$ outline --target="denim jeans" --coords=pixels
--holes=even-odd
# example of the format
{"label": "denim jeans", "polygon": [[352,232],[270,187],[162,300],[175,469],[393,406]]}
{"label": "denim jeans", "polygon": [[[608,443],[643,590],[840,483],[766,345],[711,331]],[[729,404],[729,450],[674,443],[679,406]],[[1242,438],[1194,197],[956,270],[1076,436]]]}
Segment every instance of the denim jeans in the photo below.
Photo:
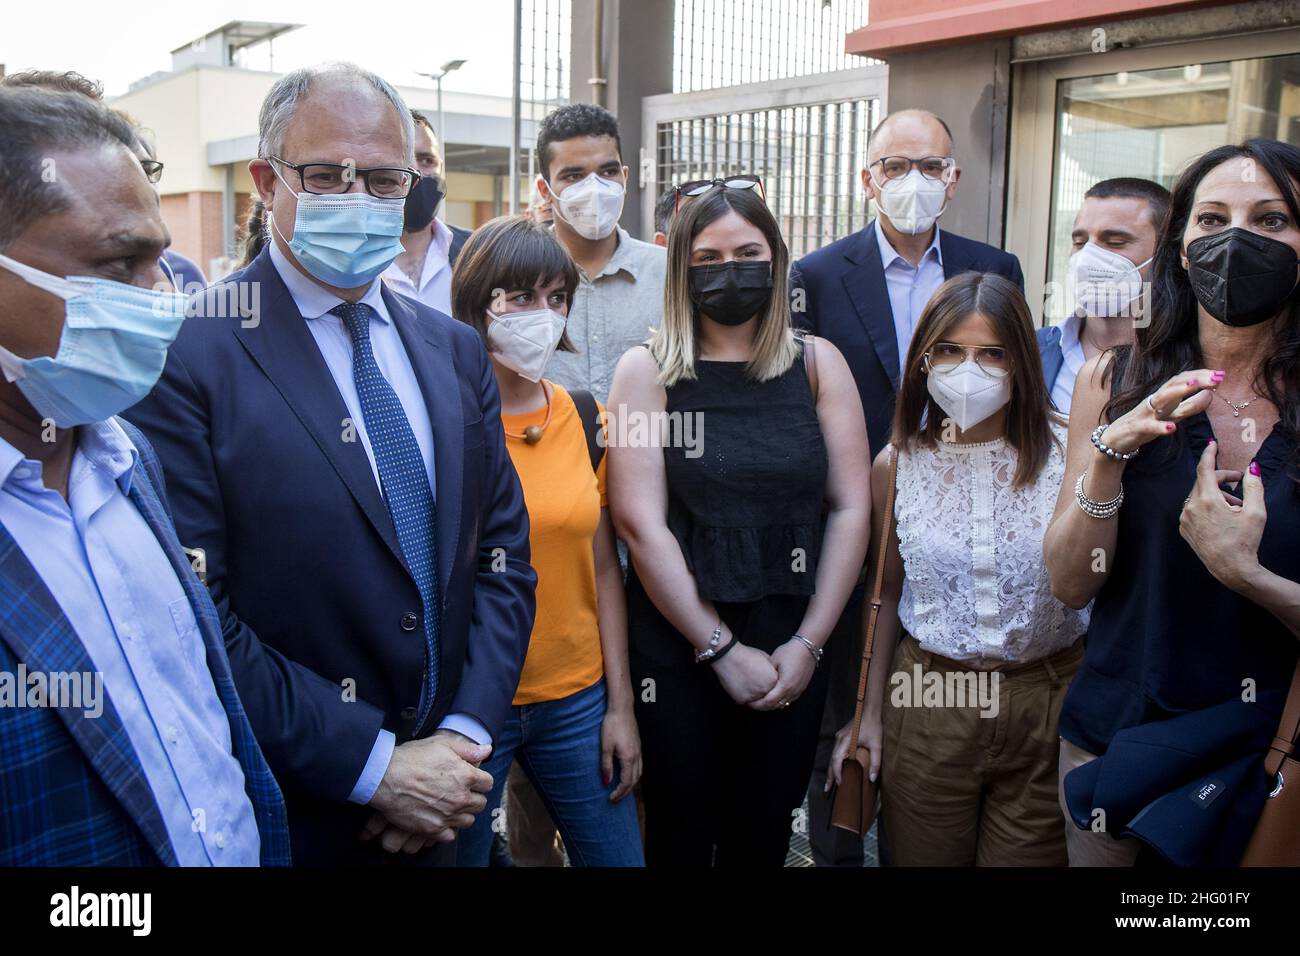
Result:
{"label": "denim jeans", "polygon": [[562,836],[569,859],[573,866],[644,866],[644,861],[634,797],[630,793],[616,804],[608,799],[618,783],[618,766],[610,786],[603,784],[600,762],[601,728],[607,704],[604,679],[587,688],[560,700],[513,706],[484,766],[495,782],[486,807],[469,829],[462,832],[457,843],[457,866],[487,866],[495,820],[512,760],[518,760],[546,804]]}

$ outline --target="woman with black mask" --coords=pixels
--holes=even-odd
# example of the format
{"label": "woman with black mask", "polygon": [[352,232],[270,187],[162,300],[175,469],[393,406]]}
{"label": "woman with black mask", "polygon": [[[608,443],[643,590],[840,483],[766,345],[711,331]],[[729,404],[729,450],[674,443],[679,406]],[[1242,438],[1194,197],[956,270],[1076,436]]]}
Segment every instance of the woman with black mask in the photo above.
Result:
{"label": "woman with black mask", "polygon": [[861,405],[847,363],[830,342],[796,337],[791,327],[787,286],[788,252],[757,183],[738,179],[716,185],[681,206],[669,239],[664,319],[646,346],[632,349],[619,362],[608,405],[610,502],[615,524],[630,551],[628,603],[630,656],[643,744],[647,865],[782,866],[811,771],[826,690],[827,670],[818,666],[826,643],[862,568],[869,534],[869,454]]}
{"label": "woman with black mask", "polygon": [[1300,619],[1300,385],[1300,294],[1296,294],[1300,228],[1300,150],[1278,141],[1254,139],[1203,154],[1178,178],[1155,257],[1149,326],[1136,328],[1135,344],[1092,359],[1078,377],[1071,414],[1066,475],[1044,548],[1055,594],[1075,608],[1095,598],[1085,657],[1060,716],[1062,800],[1072,865],[1132,865],[1144,840],[1172,862],[1235,864],[1269,788],[1260,767],[1296,662]]}

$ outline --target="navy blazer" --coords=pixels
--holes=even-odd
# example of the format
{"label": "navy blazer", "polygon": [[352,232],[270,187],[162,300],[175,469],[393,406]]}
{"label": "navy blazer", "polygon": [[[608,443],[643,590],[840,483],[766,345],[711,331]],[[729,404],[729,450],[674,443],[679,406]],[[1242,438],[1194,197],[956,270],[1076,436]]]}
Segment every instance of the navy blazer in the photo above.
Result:
{"label": "navy blazer", "polygon": [[1046,387],[1050,397],[1054,387],[1055,381],[1063,365],[1063,352],[1060,344],[1061,334],[1060,326],[1054,325],[1038,329],[1036,333],[1037,342],[1040,353]]}
{"label": "navy blazer", "polygon": [[[466,712],[497,736],[512,703],[534,621],[536,576],[529,562],[528,520],[520,484],[505,448],[497,386],[481,337],[470,327],[385,288],[383,294],[429,408],[436,457],[437,550],[443,602],[438,693],[423,726],[414,725],[426,660],[420,594],[401,554],[395,529],[363,446],[347,426],[348,410],[309,329],[265,249],[250,265],[195,298],[155,390],[127,414],[153,441],[163,462],[181,541],[187,548],[202,548],[209,586],[222,616],[235,679],[259,741],[286,792],[295,861],[316,864],[357,860],[360,830],[370,810],[347,803],[381,727],[393,731],[399,743],[430,735],[448,712]],[[230,314],[241,287],[254,312]]]}
{"label": "navy blazer", "polygon": [[[4,782],[0,804],[0,866],[104,866],[177,865],[176,857],[160,810],[126,730],[106,689],[102,713],[94,719],[77,707],[0,707],[0,777]],[[139,453],[139,465],[132,477],[129,497],[154,534],[177,575],[193,610],[216,693],[229,719],[232,753],[240,765],[259,830],[262,865],[289,865],[290,843],[284,800],[259,747],[232,680],[218,614],[179,543],[167,507],[158,460],[146,439],[126,422],[120,422]],[[59,604],[8,531],[0,523],[0,671],[16,675],[20,662],[28,672],[90,674],[97,669]]]}
{"label": "navy blazer", "polygon": [[[897,338],[874,221],[861,230],[806,255],[794,264],[790,278],[794,323],[832,342],[843,354],[857,383],[864,411],[872,456],[879,452],[889,440],[902,359],[897,353]],[[995,272],[1015,282],[1023,291],[1023,277],[1017,257],[994,247],[940,230],[940,247],[945,279],[967,271]]]}

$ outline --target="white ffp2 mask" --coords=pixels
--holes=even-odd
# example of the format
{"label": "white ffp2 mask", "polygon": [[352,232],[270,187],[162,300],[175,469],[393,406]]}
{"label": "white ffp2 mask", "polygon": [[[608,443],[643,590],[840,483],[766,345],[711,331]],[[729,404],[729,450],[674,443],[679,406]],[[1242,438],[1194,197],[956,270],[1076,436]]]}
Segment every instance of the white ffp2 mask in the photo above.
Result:
{"label": "white ffp2 mask", "polygon": [[487,339],[489,350],[500,363],[531,382],[539,382],[563,334],[566,322],[566,317],[550,308],[523,312],[508,313],[498,316],[488,311]]}
{"label": "white ffp2 mask", "polygon": [[1141,269],[1151,262],[1151,258],[1137,265],[1121,254],[1103,249],[1090,241],[1069,258],[1066,278],[1067,306],[1071,312],[1082,312],[1085,316],[1106,317],[1123,316],[1142,291]]}
{"label": "white ffp2 mask", "polygon": [[580,235],[589,240],[598,240],[609,236],[618,225],[625,199],[625,186],[621,182],[601,176],[593,172],[584,179],[568,186],[560,193],[553,193],[552,213],[569,225]]}
{"label": "white ffp2 mask", "polygon": [[927,375],[927,388],[930,395],[943,410],[964,432],[984,421],[1009,402],[1011,393],[1009,375],[997,376],[986,371],[973,361],[968,359],[960,364],[949,368],[930,368]]}
{"label": "white ffp2 mask", "polygon": [[918,169],[913,168],[903,178],[886,180],[878,189],[877,206],[900,232],[916,235],[929,231],[946,207],[947,183],[926,178]]}

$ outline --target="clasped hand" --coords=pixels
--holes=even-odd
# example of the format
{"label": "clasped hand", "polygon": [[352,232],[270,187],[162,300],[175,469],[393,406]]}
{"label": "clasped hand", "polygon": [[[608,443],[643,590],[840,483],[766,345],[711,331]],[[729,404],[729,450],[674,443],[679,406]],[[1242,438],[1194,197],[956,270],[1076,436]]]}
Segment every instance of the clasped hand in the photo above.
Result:
{"label": "clasped hand", "polygon": [[768,711],[782,708],[794,702],[803,693],[811,679],[815,666],[814,658],[799,641],[792,639],[776,649],[771,655],[748,645],[739,645],[712,666],[724,689],[732,699],[755,710]]}
{"label": "clasped hand", "polygon": [[491,746],[477,744],[461,734],[447,730],[440,730],[430,737],[401,744],[394,749],[389,765],[369,804],[375,811],[362,831],[361,839],[368,840],[378,837],[385,851],[412,854],[438,843],[455,841],[457,831],[471,827],[476,815],[484,809],[493,784],[493,777],[478,766],[491,752]]}

